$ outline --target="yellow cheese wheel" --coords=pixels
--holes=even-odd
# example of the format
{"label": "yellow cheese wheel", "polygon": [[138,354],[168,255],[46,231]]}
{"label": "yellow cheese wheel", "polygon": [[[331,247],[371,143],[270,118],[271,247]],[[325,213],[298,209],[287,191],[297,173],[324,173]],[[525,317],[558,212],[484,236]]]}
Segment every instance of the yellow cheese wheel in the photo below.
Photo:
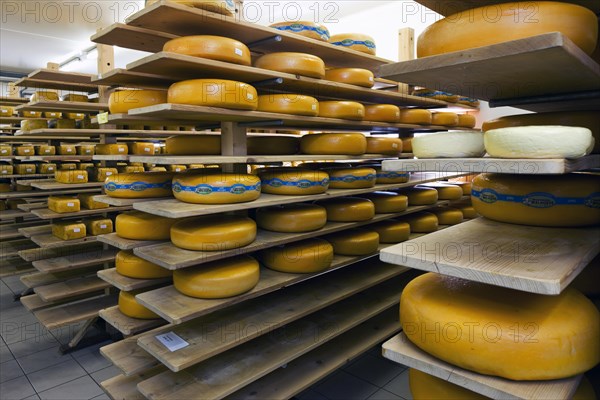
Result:
{"label": "yellow cheese wheel", "polygon": [[7,156],[12,155],[12,145],[8,144],[0,144],[0,155],[3,156]]}
{"label": "yellow cheese wheel", "polygon": [[[43,112],[43,117],[49,119],[53,119],[62,118],[62,113],[57,111],[45,111],[47,112]],[[56,126],[56,121],[54,121],[54,126],[50,126],[50,128],[54,128],[58,126]]]}
{"label": "yellow cheese wheel", "polygon": [[275,207],[267,208],[261,208],[256,211],[256,224],[262,229],[278,232],[293,233],[309,232],[322,228],[327,223],[327,214],[325,208],[314,204],[292,204]]}
{"label": "yellow cheese wheel", "polygon": [[155,166],[150,168],[149,172],[167,172],[167,169],[165,167],[161,167]]}
{"label": "yellow cheese wheel", "polygon": [[50,121],[49,126],[50,128],[61,129],[76,129],[76,121],[72,119],[59,119],[54,121]]}
{"label": "yellow cheese wheel", "polygon": [[458,186],[450,183],[440,182],[430,182],[415,186],[418,188],[424,187],[427,188],[434,188],[438,193],[437,200],[456,200],[460,199],[463,195],[463,190]]}
{"label": "yellow cheese wheel", "polygon": [[128,148],[127,144],[119,143],[115,143],[113,144],[97,144],[95,147],[95,153],[98,155],[128,155]]}
{"label": "yellow cheese wheel", "polygon": [[167,172],[144,172],[140,173],[120,173],[112,175],[106,179],[104,187],[105,192],[108,196],[118,198],[145,198],[168,197],[172,197],[172,180],[175,173]]}
{"label": "yellow cheese wheel", "polygon": [[428,98],[450,102],[455,103],[459,100],[460,96],[449,93],[442,91],[424,88],[422,89],[413,90],[412,95],[415,96]]}
{"label": "yellow cheese wheel", "polygon": [[250,256],[244,255],[202,264],[198,266],[194,267],[177,270],[173,272],[173,279],[174,287],[180,292],[191,297],[209,299],[225,298],[235,296],[246,292],[255,287],[259,280],[260,276],[260,267],[258,262]]}
{"label": "yellow cheese wheel", "polygon": [[452,112],[434,112],[432,117],[431,125],[451,126],[458,126],[459,120],[457,114]]}
{"label": "yellow cheese wheel", "polygon": [[113,232],[113,221],[109,218],[98,218],[84,221],[86,228],[87,234],[93,236],[108,234]]}
{"label": "yellow cheese wheel", "polygon": [[169,240],[171,228],[178,220],[137,211],[132,211],[119,214],[116,218],[115,223],[115,231],[118,236],[125,239],[138,240]]}
{"label": "yellow cheese wheel", "polygon": [[402,140],[398,138],[388,137],[367,137],[367,146],[366,153],[371,154],[380,154],[398,156],[402,151]]}
{"label": "yellow cheese wheel", "polygon": [[35,149],[33,145],[22,145],[15,148],[15,154],[18,156],[33,156],[35,153]]}
{"label": "yellow cheese wheel", "polygon": [[182,220],[171,227],[171,241],[177,247],[189,250],[202,251],[223,251],[246,246],[255,240],[257,232],[257,227],[255,221],[247,217],[228,215],[211,215]]}
{"label": "yellow cheese wheel", "polygon": [[428,211],[435,214],[438,220],[438,225],[454,225],[463,222],[463,212],[455,208],[447,207],[439,207],[437,208],[433,208]]}
{"label": "yellow cheese wheel", "polygon": [[64,221],[52,223],[52,232],[53,236],[63,240],[71,240],[83,238],[86,236],[86,228],[84,224],[80,222]]}
{"label": "yellow cheese wheel", "polygon": [[76,153],[76,147],[73,145],[68,145],[62,144],[58,146],[58,154],[63,155],[75,155]]}
{"label": "yellow cheese wheel", "polygon": [[410,180],[410,173],[406,172],[388,171],[383,171],[381,166],[375,167],[376,173],[376,184],[388,184],[405,183]]}
{"label": "yellow cheese wheel", "polygon": [[109,168],[100,167],[96,168],[88,168],[88,177],[89,181],[96,182],[104,182],[108,177],[114,176],[118,174],[118,170],[115,168]]}
{"label": "yellow cheese wheel", "polygon": [[269,248],[258,253],[259,260],[267,267],[277,271],[291,273],[312,273],[322,271],[330,267],[333,260],[334,251],[332,245],[328,242],[319,238],[313,238],[277,247]]}
{"label": "yellow cheese wheel", "polygon": [[80,202],[81,207],[91,210],[96,209],[108,208],[110,205],[106,203],[101,202],[94,200],[94,196],[98,196],[95,194],[79,193],[77,196]]}
{"label": "yellow cheese wheel", "polygon": [[[236,10],[234,0],[169,0],[167,1],[196,8],[204,10],[210,12],[220,14],[231,17],[233,16]],[[147,7],[159,1],[160,0],[145,0],[145,6]]]}
{"label": "yellow cheese wheel", "polygon": [[156,152],[154,143],[150,142],[133,142],[128,144],[128,154],[137,155],[154,155]]}
{"label": "yellow cheese wheel", "polygon": [[428,233],[437,231],[438,227],[438,219],[436,215],[432,213],[428,212],[421,212],[413,214],[403,217],[402,221],[406,222],[410,225],[411,233]]}
{"label": "yellow cheese wheel", "polygon": [[536,113],[501,117],[497,119],[484,122],[481,128],[484,132],[495,129],[519,126],[569,126],[584,127],[590,129],[595,140],[595,145],[592,153],[600,154],[600,122],[596,111],[564,111],[562,112],[556,112]]}
{"label": "yellow cheese wheel", "polygon": [[415,187],[411,188],[405,188],[398,190],[398,193],[408,196],[408,204],[411,206],[429,205],[434,204],[438,201],[438,191],[432,188],[420,187]]}
{"label": "yellow cheese wheel", "polygon": [[378,191],[362,195],[359,197],[365,198],[373,202],[375,209],[375,213],[380,214],[404,212],[408,206],[408,200],[407,196],[393,192],[382,191]]}
{"label": "yellow cheese wheel", "polygon": [[196,79],[178,82],[170,86],[168,93],[168,103],[185,104],[209,107],[217,107],[242,110],[256,110],[258,105],[258,97],[256,89],[251,85],[241,82],[231,80],[215,79]]}
{"label": "yellow cheese wheel", "polygon": [[119,309],[121,313],[129,317],[137,319],[155,319],[160,318],[159,316],[147,308],[138,303],[134,296],[140,292],[132,292],[120,291],[119,295],[118,304]]}
{"label": "yellow cheese wheel", "polygon": [[29,164],[25,163],[23,164],[17,164],[14,166],[15,172],[16,174],[21,175],[35,174],[36,170],[36,165],[34,164]]}
{"label": "yellow cheese wheel", "polygon": [[363,229],[351,229],[326,236],[325,238],[333,247],[334,254],[349,256],[360,256],[374,253],[378,250],[379,244],[379,235],[376,231]]}
{"label": "yellow cheese wheel", "polygon": [[77,154],[80,155],[94,155],[95,153],[95,145],[80,145],[78,146],[77,147]]}
{"label": "yellow cheese wheel", "polygon": [[132,109],[145,107],[153,105],[167,103],[167,94],[165,91],[151,90],[124,90],[111,93],[108,104],[110,113],[114,114],[125,113]]}
{"label": "yellow cheese wheel", "polygon": [[519,175],[497,174],[481,174],[476,177],[473,182],[471,197],[473,206],[478,213],[485,217],[502,222],[538,226],[569,227],[595,225],[600,223],[599,191],[600,185],[600,177],[593,175],[574,174],[570,175]]}
{"label": "yellow cheese wheel", "polygon": [[56,164],[52,163],[41,163],[43,164],[38,164],[38,173],[43,174],[50,174],[55,172],[56,170]]}
{"label": "yellow cheese wheel", "polygon": [[59,97],[57,92],[53,90],[39,90],[32,94],[30,98],[31,103],[32,102],[45,101],[59,101]]}
{"label": "yellow cheese wheel", "polygon": [[358,68],[332,68],[325,71],[325,79],[336,82],[349,84],[364,87],[370,88],[374,86],[374,74],[370,70]]}
{"label": "yellow cheese wheel", "polygon": [[568,288],[556,296],[547,296],[427,273],[411,281],[402,292],[400,304],[400,315],[403,330],[409,340],[426,352],[451,364],[486,375],[492,375],[514,380],[544,380],[566,378],[585,372],[600,362],[600,314],[592,302],[575,289]]}
{"label": "yellow cheese wheel", "polygon": [[534,6],[519,2],[511,2],[481,7],[448,16],[431,25],[419,36],[417,44],[417,53],[419,58],[496,44],[529,37],[551,32],[560,32],[567,37],[588,54],[592,53],[596,47],[598,32],[598,22],[595,13],[587,8],[573,4],[545,1],[537,1]]}
{"label": "yellow cheese wheel", "polygon": [[454,206],[453,204],[453,207],[457,208],[461,212],[463,213],[463,217],[464,219],[468,219],[477,218],[479,215],[475,209],[475,207],[468,205],[458,205]]}
{"label": "yellow cheese wheel", "polygon": [[71,183],[88,183],[88,176],[87,171],[83,170],[57,170],[55,173],[55,180],[60,183],[70,184]]}
{"label": "yellow cheese wheel", "polygon": [[325,170],[329,176],[329,189],[354,189],[367,188],[375,186],[376,180],[376,171],[372,168],[330,168]]}
{"label": "yellow cheese wheel", "polygon": [[165,143],[166,153],[172,155],[221,155],[221,137],[218,135],[183,135],[181,136],[173,136],[166,139]]}
{"label": "yellow cheese wheel", "polygon": [[40,129],[44,129],[48,128],[48,123],[46,119],[29,119],[21,121],[20,126],[20,127],[23,132],[30,132],[34,130]]}
{"label": "yellow cheese wheel", "polygon": [[319,117],[344,119],[355,120],[363,120],[365,113],[365,107],[360,103],[352,101],[321,101],[319,104]]}
{"label": "yellow cheese wheel", "polygon": [[88,102],[89,100],[88,96],[87,95],[79,94],[69,93],[62,96],[61,95],[61,100],[63,101],[78,102]]}
{"label": "yellow cheese wheel", "polygon": [[365,136],[360,133],[321,133],[302,136],[300,144],[302,154],[321,155],[361,155],[365,153],[367,148],[367,141]]}
{"label": "yellow cheese wheel", "polygon": [[128,165],[124,166],[120,166],[117,168],[120,174],[127,173],[140,173],[145,171],[144,167],[142,166],[137,166]]}
{"label": "yellow cheese wheel", "polygon": [[[423,109],[401,109],[400,122],[406,124],[420,124],[431,125],[433,116],[431,112],[427,110]],[[409,151],[408,149],[405,151]]]}
{"label": "yellow cheese wheel", "polygon": [[373,202],[365,198],[351,197],[346,197],[344,198],[337,198],[319,202],[320,205],[326,208],[328,221],[337,222],[356,222],[369,220],[373,218],[375,214],[375,206]]}
{"label": "yellow cheese wheel", "polygon": [[472,184],[470,181],[464,182],[466,181],[450,181],[449,183],[453,185],[459,186],[462,189],[463,195],[470,195],[471,193]]}
{"label": "yellow cheese wheel", "polygon": [[317,99],[313,97],[297,94],[267,94],[258,96],[258,111],[289,114],[295,115],[316,116],[319,114],[319,103]]}
{"label": "yellow cheese wheel", "polygon": [[261,181],[261,189],[264,193],[284,195],[305,195],[318,194],[326,192],[329,186],[329,177],[327,173],[320,171],[297,168],[269,168],[259,174]]}
{"label": "yellow cheese wheel", "polygon": [[12,165],[6,164],[0,164],[0,174],[3,175],[12,175],[14,170]]}
{"label": "yellow cheese wheel", "polygon": [[9,192],[11,191],[11,187],[10,183],[0,182],[0,193],[4,193]]}
{"label": "yellow cheese wheel", "polygon": [[65,113],[65,118],[78,121],[83,119],[87,116],[83,113]]}
{"label": "yellow cheese wheel", "polygon": [[458,114],[458,122],[457,126],[459,127],[470,128],[474,128],[476,124],[476,118],[474,115],[468,114]]}
{"label": "yellow cheese wheel", "polygon": [[369,229],[374,231],[378,233],[380,243],[399,243],[408,240],[411,232],[410,228],[410,224],[402,221],[391,220],[387,221],[383,221],[373,224],[369,225]]}
{"label": "yellow cheese wheel", "polygon": [[299,153],[300,139],[296,137],[282,136],[249,136],[247,139],[247,155],[291,155]]}
{"label": "yellow cheese wheel", "polygon": [[187,166],[183,165],[167,165],[166,167],[167,171],[172,172],[178,173],[179,172],[183,172],[187,170]]}
{"label": "yellow cheese wheel", "polygon": [[55,155],[56,153],[56,148],[55,146],[47,145],[39,145],[35,150],[36,154],[39,155]]}
{"label": "yellow cheese wheel", "polygon": [[71,197],[63,196],[49,196],[48,199],[48,209],[57,213],[69,213],[76,212],[80,211],[80,203],[79,199]]}
{"label": "yellow cheese wheel", "polygon": [[78,163],[80,164],[74,163],[60,163],[58,167],[59,170],[86,170],[83,168],[87,168],[89,166],[88,163]]}
{"label": "yellow cheese wheel", "polygon": [[372,37],[364,34],[356,33],[346,33],[340,34],[332,35],[329,41],[331,44],[353,50],[373,55],[377,54],[376,53],[376,45]]}
{"label": "yellow cheese wheel", "polygon": [[368,121],[381,122],[397,123],[400,119],[400,111],[399,107],[391,104],[378,104],[374,105],[370,105],[364,106],[365,110],[364,120]]}
{"label": "yellow cheese wheel", "polygon": [[18,111],[18,115],[22,117],[29,118],[42,118],[43,114],[41,111],[32,111],[28,110],[26,111]]}
{"label": "yellow cheese wheel", "polygon": [[212,172],[208,169],[204,171],[200,170],[192,170],[185,173],[177,174],[172,181],[173,193],[178,200],[189,203],[202,204],[229,204],[247,202],[255,200],[260,196],[261,188],[261,183],[259,178],[253,175],[247,174],[221,173],[217,171]]}
{"label": "yellow cheese wheel", "polygon": [[7,117],[12,117],[14,114],[14,108],[9,106],[1,105],[0,108],[0,116]]}
{"label": "yellow cheese wheel", "polygon": [[324,25],[320,24],[310,21],[288,21],[284,22],[278,22],[269,26],[278,30],[292,33],[317,40],[324,41],[328,41],[330,37],[330,34],[328,30]]}
{"label": "yellow cheese wheel", "polygon": [[133,254],[133,251],[129,250],[120,250],[115,257],[115,264],[117,273],[124,276],[136,279],[149,279],[166,278],[172,276],[172,272],[137,256]]}
{"label": "yellow cheese wheel", "polygon": [[200,35],[194,36],[185,36],[170,40],[165,43],[163,47],[163,51],[181,54],[226,62],[250,66],[251,64],[251,56],[250,51],[246,45],[239,41],[221,36]]}
{"label": "yellow cheese wheel", "polygon": [[[76,164],[76,168],[74,169],[85,170],[87,171],[90,168],[95,168],[95,164],[94,163],[80,162]],[[89,178],[89,173],[88,176]]]}
{"label": "yellow cheese wheel", "polygon": [[290,52],[277,52],[264,55],[258,58],[254,63],[255,67],[287,73],[317,78],[323,78],[325,75],[325,66],[324,61],[320,58],[310,54]]}

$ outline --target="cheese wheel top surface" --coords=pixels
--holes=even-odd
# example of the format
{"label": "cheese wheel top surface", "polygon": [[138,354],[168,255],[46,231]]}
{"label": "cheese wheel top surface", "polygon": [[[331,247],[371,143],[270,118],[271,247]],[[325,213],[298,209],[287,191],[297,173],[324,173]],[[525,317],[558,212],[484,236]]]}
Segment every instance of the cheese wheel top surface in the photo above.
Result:
{"label": "cheese wheel top surface", "polygon": [[319,103],[316,98],[309,96],[298,94],[267,94],[258,96],[258,111],[277,113],[281,113],[297,115],[316,116],[319,114]]}
{"label": "cheese wheel top surface", "polygon": [[363,120],[365,115],[365,107],[360,103],[352,101],[321,101],[319,104],[319,117],[358,120]]}
{"label": "cheese wheel top surface", "polygon": [[104,188],[106,194],[112,197],[132,198],[163,197],[169,197],[172,195],[171,188],[171,183],[174,173],[152,172],[140,172],[138,173],[120,173],[109,176],[105,181]]}
{"label": "cheese wheel top surface", "polygon": [[329,41],[331,44],[358,51],[373,55],[377,54],[376,53],[376,45],[374,39],[370,36],[365,34],[357,33],[345,33],[341,34],[332,35]]}
{"label": "cheese wheel top surface", "polygon": [[294,204],[276,207],[266,208],[261,208],[256,211],[256,222],[259,228],[279,232],[308,232],[322,228],[327,223],[327,213],[324,207],[314,204]]}
{"label": "cheese wheel top surface", "polygon": [[110,113],[114,114],[121,113],[127,113],[130,109],[146,107],[153,105],[167,103],[167,92],[155,90],[122,90],[111,93],[108,104]]}
{"label": "cheese wheel top surface", "polygon": [[170,230],[172,225],[179,220],[154,215],[137,211],[120,213],[115,220],[116,232],[118,236],[126,239],[139,240],[168,240],[170,237]]}
{"label": "cheese wheel top surface", "polygon": [[278,71],[288,73],[295,74],[317,78],[323,78],[325,75],[325,66],[324,61],[320,58],[311,54],[292,52],[277,52],[264,55],[258,58],[254,63],[255,67]]}
{"label": "cheese wheel top surface", "polygon": [[260,197],[261,185],[260,179],[254,175],[246,174],[225,173],[215,172],[207,169],[205,170],[192,170],[178,174],[173,178],[172,185],[173,193],[176,198],[185,202],[204,204],[219,204],[234,203],[252,201]]}
{"label": "cheese wheel top surface", "polygon": [[250,66],[251,62],[250,51],[246,45],[236,40],[220,36],[202,35],[186,36],[170,40],[163,45],[163,51],[176,53],[205,58]]}
{"label": "cheese wheel top surface", "polygon": [[232,249],[245,246],[253,242],[256,237],[257,227],[255,221],[247,217],[227,215],[210,215],[182,220],[172,225],[170,233],[171,240],[174,245],[180,248],[198,251],[220,251]]}
{"label": "cheese wheel top surface", "polygon": [[361,133],[321,133],[302,136],[300,144],[302,153],[315,155],[326,154],[338,155],[339,154],[358,155],[365,154],[367,147],[367,138]]}
{"label": "cheese wheel top surface", "polygon": [[328,242],[320,238],[312,238],[280,246],[271,248],[264,250],[259,253],[259,257],[262,263],[269,268],[277,271],[291,273],[312,273],[321,271],[330,267],[333,259],[334,253],[332,245]]}
{"label": "cheese wheel top surface", "polygon": [[324,25],[320,24],[310,21],[289,21],[284,22],[280,22],[269,25],[271,27],[281,31],[285,31],[318,40],[323,41],[328,41],[330,37],[329,31]]}
{"label": "cheese wheel top surface", "polygon": [[168,92],[168,102],[171,103],[223,108],[245,110],[256,110],[258,103],[258,95],[256,89],[252,86],[246,83],[231,80],[215,79],[193,79],[175,83],[170,86]]}
{"label": "cheese wheel top surface", "polygon": [[325,79],[337,82],[355,85],[370,88],[374,86],[374,74],[370,70],[358,68],[334,68],[326,70]]}

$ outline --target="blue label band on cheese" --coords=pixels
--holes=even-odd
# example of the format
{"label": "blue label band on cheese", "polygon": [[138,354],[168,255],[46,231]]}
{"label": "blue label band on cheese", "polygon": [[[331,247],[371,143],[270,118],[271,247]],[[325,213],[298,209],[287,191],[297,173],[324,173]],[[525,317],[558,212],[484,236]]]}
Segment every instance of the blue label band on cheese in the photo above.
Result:
{"label": "blue label band on cheese", "polygon": [[376,177],[379,178],[395,179],[398,178],[407,178],[410,176],[409,173],[402,173],[392,172],[388,172],[386,173],[377,173]]}
{"label": "blue label band on cheese", "polygon": [[327,187],[329,183],[329,179],[324,179],[320,181],[301,180],[295,181],[286,181],[276,178],[268,180],[263,180],[262,184],[266,186],[279,187],[285,186],[289,187],[310,188],[308,187],[320,186]]}
{"label": "blue label band on cheese", "polygon": [[415,93],[416,96],[423,97],[432,97],[441,95],[446,96],[455,96],[452,94],[447,92],[439,91],[435,91],[431,92],[427,92]]}
{"label": "blue label band on cheese", "polygon": [[368,48],[373,49],[377,48],[374,42],[368,40],[364,41],[357,41],[350,39],[344,39],[343,41],[333,42],[331,43],[334,45],[349,47],[355,45],[363,45],[367,47]]}
{"label": "blue label band on cheese", "polygon": [[500,201],[519,203],[534,208],[550,208],[557,205],[578,205],[593,208],[600,208],[600,193],[594,193],[586,197],[557,197],[549,193],[541,192],[530,193],[523,196],[502,194],[497,192],[492,189],[486,189],[480,190],[472,189],[471,193],[473,197],[477,198],[485,203],[491,204]]}
{"label": "blue label band on cheese", "polygon": [[339,177],[330,177],[330,181],[333,182],[341,182],[350,183],[358,181],[371,181],[377,178],[374,174],[367,174],[369,175],[361,176],[347,175]]}
{"label": "blue label band on cheese", "polygon": [[135,182],[127,184],[121,184],[110,182],[104,185],[104,190],[111,192],[118,190],[130,190],[138,192],[151,189],[171,189],[171,180],[168,181],[157,183]]}
{"label": "blue label band on cheese", "polygon": [[304,31],[314,31],[325,40],[329,40],[329,32],[321,28],[303,25],[304,24],[290,24],[292,25],[287,25],[275,27],[276,29],[284,31],[290,31],[296,33]]}
{"label": "blue label band on cheese", "polygon": [[173,191],[177,193],[184,192],[190,192],[202,195],[208,195],[212,193],[228,193],[236,195],[244,193],[250,191],[256,191],[260,192],[261,184],[259,183],[250,186],[241,184],[235,184],[231,186],[214,186],[206,184],[202,184],[193,186],[186,186],[181,184],[178,182],[173,185]]}

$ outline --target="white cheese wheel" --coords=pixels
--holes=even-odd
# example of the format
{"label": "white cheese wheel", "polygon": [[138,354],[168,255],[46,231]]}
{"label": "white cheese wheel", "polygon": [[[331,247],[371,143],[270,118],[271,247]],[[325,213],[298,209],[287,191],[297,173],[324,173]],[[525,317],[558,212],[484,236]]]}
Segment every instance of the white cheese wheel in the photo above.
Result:
{"label": "white cheese wheel", "polygon": [[250,51],[246,45],[239,41],[225,37],[206,35],[197,35],[195,36],[185,36],[170,40],[164,44],[163,51],[170,52],[204,58],[232,63],[251,66],[251,56]]}
{"label": "white cheese wheel", "polygon": [[370,36],[364,34],[356,33],[346,33],[342,34],[331,35],[329,42],[334,45],[339,46],[372,55],[376,55],[376,45],[374,39]]}
{"label": "white cheese wheel", "polygon": [[317,99],[313,97],[297,94],[267,94],[258,96],[258,106],[257,110],[265,112],[290,114],[294,115],[313,116],[317,116],[319,113],[319,103]]}
{"label": "white cheese wheel", "polygon": [[354,120],[363,120],[365,113],[365,107],[360,103],[352,101],[321,101],[319,104],[319,117],[328,118],[334,118]]}
{"label": "white cheese wheel", "polygon": [[189,135],[173,136],[166,139],[165,144],[166,153],[172,155],[217,155],[221,154],[221,137],[218,135]]}
{"label": "white cheese wheel", "polygon": [[126,113],[132,109],[145,107],[153,105],[167,103],[167,92],[156,90],[122,90],[120,91],[116,91],[110,94],[108,103],[110,114]]}
{"label": "white cheese wheel", "polygon": [[194,79],[175,83],[169,87],[168,94],[168,103],[195,105],[207,107],[216,107],[243,110],[256,110],[258,103],[258,95],[256,89],[252,86],[246,83],[231,80],[215,79]]}
{"label": "white cheese wheel", "polygon": [[381,122],[397,123],[400,119],[400,111],[399,107],[391,104],[378,104],[374,105],[369,105],[365,106],[365,113],[364,120],[368,121]]}
{"label": "white cheese wheel", "polygon": [[379,240],[379,235],[376,231],[363,229],[351,229],[345,231],[339,232],[325,237],[326,240],[331,243],[335,254],[350,256],[359,256],[371,254],[377,252],[380,241]]}
{"label": "white cheese wheel", "polygon": [[367,149],[367,138],[361,133],[323,133],[319,134],[313,134],[302,136],[300,144],[302,154],[319,155],[361,155],[365,153]]}
{"label": "white cheese wheel", "polygon": [[261,188],[261,183],[259,178],[253,175],[245,174],[211,172],[208,168],[206,171],[198,170],[192,170],[185,173],[177,174],[172,181],[173,194],[178,200],[189,203],[202,204],[229,204],[247,202],[255,200],[260,196]]}
{"label": "white cheese wheel", "polygon": [[336,82],[349,84],[364,87],[370,88],[374,86],[374,74],[370,70],[358,68],[334,68],[326,70],[325,79]]}
{"label": "white cheese wheel", "polygon": [[291,273],[313,273],[325,270],[330,267],[333,260],[334,252],[332,245],[328,242],[319,238],[312,238],[305,240],[285,245],[271,248],[264,250],[259,253],[259,260],[267,267],[277,271]]}
{"label": "white cheese wheel", "polygon": [[330,34],[328,30],[324,25],[320,24],[310,21],[289,21],[281,22],[269,25],[269,26],[278,30],[292,33],[317,40],[324,41],[328,41],[330,37]]}
{"label": "white cheese wheel", "polygon": [[594,139],[590,130],[582,127],[550,126],[524,126],[495,129],[485,132],[484,137],[485,148],[490,157],[507,158],[578,158],[591,153],[594,146]]}
{"label": "white cheese wheel", "polygon": [[265,208],[261,208],[256,211],[256,222],[259,228],[275,232],[294,233],[308,232],[320,229],[327,223],[327,214],[325,208],[315,204],[291,204],[275,207]]}
{"label": "white cheese wheel", "polygon": [[287,73],[317,78],[323,78],[325,75],[325,66],[324,61],[320,58],[311,54],[290,52],[278,52],[264,55],[258,58],[254,64],[255,67]]}
{"label": "white cheese wheel", "polygon": [[209,215],[182,220],[173,225],[170,232],[171,242],[177,247],[188,250],[199,251],[223,251],[243,247],[253,242],[256,238],[257,228],[255,221],[247,217],[228,215]]}
{"label": "white cheese wheel", "polygon": [[485,154],[484,139],[484,135],[479,132],[456,131],[454,132],[444,132],[425,134],[415,136],[412,141],[412,152],[418,158],[466,158],[481,157]]}

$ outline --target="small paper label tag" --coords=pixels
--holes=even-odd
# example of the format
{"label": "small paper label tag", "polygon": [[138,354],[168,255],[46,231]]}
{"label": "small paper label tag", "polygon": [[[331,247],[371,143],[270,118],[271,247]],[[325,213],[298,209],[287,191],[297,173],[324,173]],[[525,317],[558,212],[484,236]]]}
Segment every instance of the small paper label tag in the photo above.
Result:
{"label": "small paper label tag", "polygon": [[84,176],[82,175],[77,175],[77,179],[84,179]]}
{"label": "small paper label tag", "polygon": [[9,172],[7,170],[3,170],[2,173],[2,174],[6,174]]}
{"label": "small paper label tag", "polygon": [[6,149],[2,149],[0,152],[0,154],[7,154],[8,152],[8,150]]}
{"label": "small paper label tag", "polygon": [[24,151],[23,149],[24,153],[30,153],[30,149],[24,149]]}
{"label": "small paper label tag", "polygon": [[246,94],[248,100],[253,100],[254,98],[253,94],[249,93]]}
{"label": "small paper label tag", "polygon": [[184,340],[173,332],[168,333],[155,336],[157,340],[166,347],[169,351],[173,352],[186,347],[190,344]]}
{"label": "small paper label tag", "polygon": [[146,152],[150,152],[150,148],[149,147],[145,147],[144,150]]}
{"label": "small paper label tag", "polygon": [[74,227],[73,232],[78,233],[82,230],[79,228],[75,228]]}
{"label": "small paper label tag", "polygon": [[312,104],[311,106],[312,110],[316,110],[317,109],[317,105],[316,104]]}
{"label": "small paper label tag", "polygon": [[105,224],[101,224],[100,227],[100,229],[106,229],[107,227],[107,225]]}
{"label": "small paper label tag", "polygon": [[124,148],[120,147],[118,148],[118,152],[121,152],[119,153],[124,152]]}
{"label": "small paper label tag", "polygon": [[74,207],[74,203],[72,202],[68,202],[67,205],[69,207]]}
{"label": "small paper label tag", "polygon": [[99,124],[104,124],[108,123],[108,117],[109,113],[108,112],[104,112],[97,115],[97,120]]}
{"label": "small paper label tag", "polygon": [[111,176],[112,174],[112,172],[110,171],[108,171],[104,174],[107,176]]}
{"label": "small paper label tag", "polygon": [[371,82],[375,81],[374,80],[373,77],[369,76],[368,80]]}
{"label": "small paper label tag", "polygon": [[241,56],[243,55],[243,51],[241,49],[237,48],[235,48],[235,51],[234,49],[236,55]]}
{"label": "small paper label tag", "polygon": [[33,171],[31,168],[27,168],[26,171],[27,172],[29,173]]}

